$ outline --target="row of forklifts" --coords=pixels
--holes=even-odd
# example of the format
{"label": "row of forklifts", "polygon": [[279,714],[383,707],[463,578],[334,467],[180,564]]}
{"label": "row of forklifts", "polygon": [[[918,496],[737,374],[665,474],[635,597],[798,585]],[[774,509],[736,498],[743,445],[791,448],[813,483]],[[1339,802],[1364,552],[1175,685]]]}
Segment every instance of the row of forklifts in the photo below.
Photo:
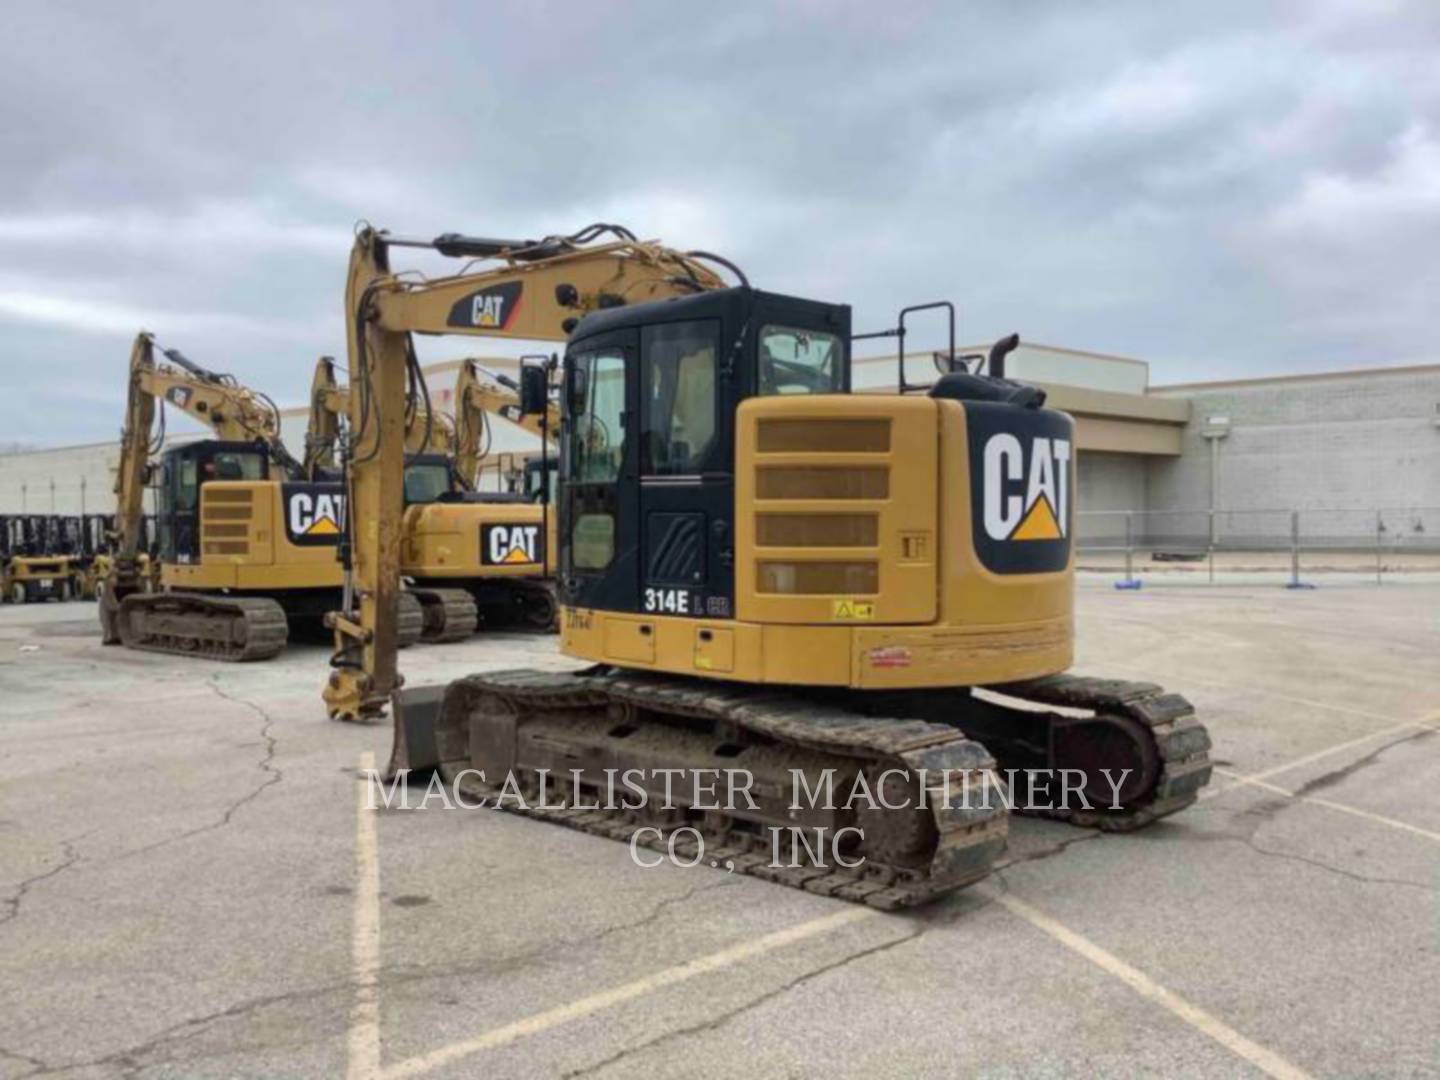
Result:
{"label": "row of forklifts", "polygon": [[[114,549],[114,515],[102,514],[24,514],[0,514],[0,599],[8,603],[21,604],[45,601],[94,600],[101,593],[111,568]],[[141,518],[139,552],[143,580],[148,581],[153,564],[156,532],[153,514]]]}

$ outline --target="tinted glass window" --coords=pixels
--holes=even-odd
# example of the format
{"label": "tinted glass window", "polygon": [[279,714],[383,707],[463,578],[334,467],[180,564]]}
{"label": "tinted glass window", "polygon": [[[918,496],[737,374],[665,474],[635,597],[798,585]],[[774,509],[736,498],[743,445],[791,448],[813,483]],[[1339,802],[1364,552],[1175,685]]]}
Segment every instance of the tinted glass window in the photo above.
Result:
{"label": "tinted glass window", "polygon": [[602,350],[580,356],[577,361],[585,391],[585,408],[573,421],[571,433],[573,475],[576,483],[612,482],[619,477],[626,433],[622,424],[625,398],[624,355],[618,350]]}
{"label": "tinted glass window", "polygon": [[761,331],[759,353],[759,391],[760,395],[837,393],[842,390],[842,371],[843,359],[842,342],[837,335],[790,327],[767,325]]}
{"label": "tinted glass window", "polygon": [[613,561],[615,550],[615,530],[613,484],[618,480],[624,458],[627,433],[625,426],[625,353],[613,347],[575,355],[570,360],[583,391],[583,406],[572,419],[568,444],[575,499],[570,539],[571,558],[575,570],[602,571]]}
{"label": "tinted glass window", "polygon": [[257,453],[241,451],[228,451],[215,454],[207,465],[205,480],[251,481],[264,479],[266,474],[264,457]]}
{"label": "tinted glass window", "polygon": [[645,418],[642,469],[647,474],[669,475],[698,473],[717,435],[716,362],[718,347],[718,326],[713,320],[646,327],[641,335],[645,380],[642,392]]}
{"label": "tinted glass window", "polygon": [[450,478],[448,465],[442,463],[410,464],[406,466],[404,477],[404,496],[406,505],[433,503],[450,490]]}
{"label": "tinted glass window", "polygon": [[198,497],[198,485],[197,462],[193,457],[185,457],[179,463],[179,467],[172,474],[174,482],[173,492],[174,508],[182,512],[195,510]]}

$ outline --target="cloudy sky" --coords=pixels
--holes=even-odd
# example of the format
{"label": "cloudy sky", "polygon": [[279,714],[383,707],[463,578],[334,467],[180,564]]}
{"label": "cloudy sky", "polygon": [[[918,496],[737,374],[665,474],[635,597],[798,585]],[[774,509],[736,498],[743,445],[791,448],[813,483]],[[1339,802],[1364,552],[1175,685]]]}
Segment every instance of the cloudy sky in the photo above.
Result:
{"label": "cloudy sky", "polygon": [[291,404],[303,400],[315,355],[343,350],[342,289],[350,235],[358,218],[408,234],[538,235],[614,220],[649,238],[726,253],[762,287],[854,304],[856,329],[888,326],[902,303],[945,297],[961,305],[961,338],[984,341],[1013,330],[1034,341],[1147,358],[1155,382],[1436,361],[1440,269],[1440,4],[1417,3],[984,3],[600,4],[556,3],[116,4],[97,2],[12,5],[0,51],[0,441],[50,445],[107,439],[118,429],[128,344],[138,328]]}

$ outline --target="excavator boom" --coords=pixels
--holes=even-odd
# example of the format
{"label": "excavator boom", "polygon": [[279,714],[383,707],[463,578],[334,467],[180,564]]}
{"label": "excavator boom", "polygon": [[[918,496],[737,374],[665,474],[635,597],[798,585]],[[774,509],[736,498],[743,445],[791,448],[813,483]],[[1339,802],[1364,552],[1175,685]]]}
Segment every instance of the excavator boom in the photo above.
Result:
{"label": "excavator boom", "polygon": [[[334,668],[324,694],[330,716],[353,720],[380,714],[400,680],[396,669],[395,612],[400,587],[406,401],[409,385],[423,379],[410,337],[411,332],[562,342],[585,313],[725,287],[724,279],[706,263],[709,256],[676,251],[613,226],[597,226],[569,236],[533,241],[494,241],[447,234],[430,241],[400,239],[366,226],[358,233],[351,255],[346,296],[350,383],[349,529],[346,604],[329,619],[337,637]],[[443,254],[473,260],[461,273],[429,280],[391,272],[391,247],[428,247]]]}

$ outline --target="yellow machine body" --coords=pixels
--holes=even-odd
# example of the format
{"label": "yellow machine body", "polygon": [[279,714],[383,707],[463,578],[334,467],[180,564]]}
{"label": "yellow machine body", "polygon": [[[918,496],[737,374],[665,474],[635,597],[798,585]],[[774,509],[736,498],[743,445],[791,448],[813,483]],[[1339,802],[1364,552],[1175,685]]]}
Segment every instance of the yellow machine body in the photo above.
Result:
{"label": "yellow machine body", "polygon": [[[871,689],[996,684],[1062,672],[1073,664],[1073,560],[1062,570],[1044,574],[1000,575],[987,570],[975,549],[971,483],[977,464],[971,461],[965,408],[958,401],[921,397],[839,395],[754,398],[740,405],[736,435],[735,618],[711,620],[670,615],[616,613],[568,607],[562,613],[562,652],[575,658],[671,673],[756,683],[822,685]],[[1074,491],[1073,460],[1057,481],[1064,495]],[[1066,505],[1054,515],[1056,528],[1068,528]]]}
{"label": "yellow machine body", "polygon": [[556,508],[551,507],[547,514],[539,503],[437,502],[406,507],[402,532],[401,565],[403,575],[417,579],[466,581],[478,578],[527,578],[551,575],[550,553],[555,551]]}
{"label": "yellow machine body", "polygon": [[342,524],[336,511],[310,514],[301,519],[300,535],[311,534],[309,544],[293,542],[287,529],[283,484],[277,481],[211,481],[200,487],[200,562],[165,563],[160,570],[161,585],[173,589],[261,592],[310,588],[338,589],[342,583],[342,570],[336,558],[335,540]]}

